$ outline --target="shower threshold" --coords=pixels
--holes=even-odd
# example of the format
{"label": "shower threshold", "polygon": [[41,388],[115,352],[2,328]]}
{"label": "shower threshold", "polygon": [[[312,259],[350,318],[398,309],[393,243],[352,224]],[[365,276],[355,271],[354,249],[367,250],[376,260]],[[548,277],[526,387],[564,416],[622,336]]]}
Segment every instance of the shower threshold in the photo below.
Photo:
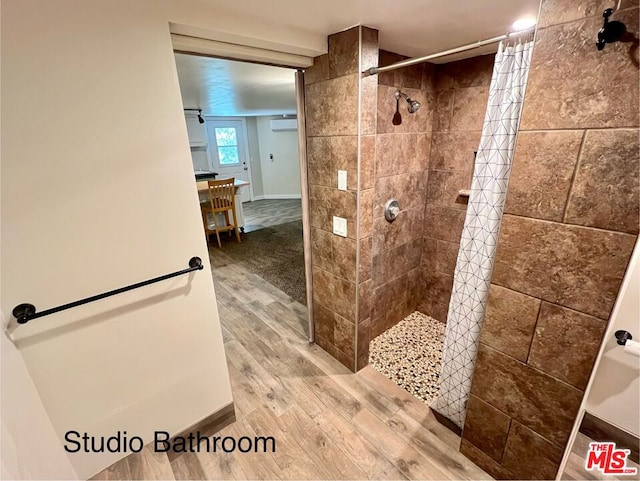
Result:
{"label": "shower threshold", "polygon": [[439,389],[442,364],[442,353],[445,329],[445,324],[417,311],[416,311],[371,341],[370,345],[369,364],[376,370],[413,395],[429,405],[436,399]]}

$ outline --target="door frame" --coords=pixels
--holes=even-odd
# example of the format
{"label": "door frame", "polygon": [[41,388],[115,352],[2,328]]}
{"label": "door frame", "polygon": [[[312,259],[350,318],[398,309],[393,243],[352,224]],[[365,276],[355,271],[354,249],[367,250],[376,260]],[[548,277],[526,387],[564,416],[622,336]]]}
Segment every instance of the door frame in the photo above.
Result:
{"label": "door frame", "polygon": [[[315,327],[313,303],[312,253],[308,174],[307,145],[305,121],[305,96],[304,67],[309,65],[306,57],[273,50],[264,50],[252,47],[227,43],[221,48],[218,42],[203,38],[193,37],[184,38],[181,34],[171,33],[173,52],[198,56],[204,56],[242,62],[276,66],[291,69],[295,76],[296,92],[296,113],[298,121],[298,137],[303,233],[303,247],[305,262],[305,270],[308,328],[308,343],[315,343]],[[248,160],[248,140],[245,134],[245,138]],[[252,182],[251,195],[254,199]],[[246,119],[244,127],[246,133]]]}
{"label": "door frame", "polygon": [[[254,188],[250,155],[249,151],[248,134],[246,119],[245,117],[217,116],[204,115],[205,122],[210,121],[241,121],[243,130],[243,142],[242,149],[244,153],[244,158],[246,162],[247,170],[250,184],[249,187],[250,200],[252,203],[255,199]],[[207,132],[207,141],[208,147],[207,156],[209,164],[213,171],[213,167],[211,153],[212,149],[209,140],[208,129]]]}

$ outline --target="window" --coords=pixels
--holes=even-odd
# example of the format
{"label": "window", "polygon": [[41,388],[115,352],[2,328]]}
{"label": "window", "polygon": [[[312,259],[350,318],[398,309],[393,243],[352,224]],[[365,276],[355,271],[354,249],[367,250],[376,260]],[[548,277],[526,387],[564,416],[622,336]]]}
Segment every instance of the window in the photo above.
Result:
{"label": "window", "polygon": [[215,127],[215,136],[218,153],[218,158],[220,166],[229,165],[236,165],[240,163],[238,148],[237,132],[235,127]]}

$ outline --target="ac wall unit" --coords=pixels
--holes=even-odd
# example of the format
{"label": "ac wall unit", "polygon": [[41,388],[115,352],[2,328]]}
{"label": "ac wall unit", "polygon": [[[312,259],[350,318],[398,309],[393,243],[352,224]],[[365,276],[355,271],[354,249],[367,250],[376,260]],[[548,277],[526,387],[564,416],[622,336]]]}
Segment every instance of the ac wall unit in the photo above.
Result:
{"label": "ac wall unit", "polygon": [[297,130],[297,119],[293,118],[284,118],[282,119],[276,119],[270,120],[270,126],[272,131],[292,131]]}

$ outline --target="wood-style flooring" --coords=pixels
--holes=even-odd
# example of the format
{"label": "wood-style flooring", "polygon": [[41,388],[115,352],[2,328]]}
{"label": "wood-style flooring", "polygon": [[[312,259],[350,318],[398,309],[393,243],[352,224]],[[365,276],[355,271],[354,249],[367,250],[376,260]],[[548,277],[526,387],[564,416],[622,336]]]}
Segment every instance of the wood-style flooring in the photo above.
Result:
{"label": "wood-style flooring", "polygon": [[236,437],[262,435],[276,437],[276,452],[265,454],[186,453],[170,462],[166,456],[154,453],[147,447],[143,452],[125,458],[99,474],[94,479],[491,479],[491,477],[458,452],[460,438],[437,422],[426,405],[369,367],[354,375],[320,348],[307,342],[306,308],[254,275],[217,255],[212,261],[215,285],[233,392],[237,421],[218,434]]}
{"label": "wood-style flooring", "polygon": [[302,219],[301,199],[265,199],[243,203],[244,227],[244,232],[249,232]]}

